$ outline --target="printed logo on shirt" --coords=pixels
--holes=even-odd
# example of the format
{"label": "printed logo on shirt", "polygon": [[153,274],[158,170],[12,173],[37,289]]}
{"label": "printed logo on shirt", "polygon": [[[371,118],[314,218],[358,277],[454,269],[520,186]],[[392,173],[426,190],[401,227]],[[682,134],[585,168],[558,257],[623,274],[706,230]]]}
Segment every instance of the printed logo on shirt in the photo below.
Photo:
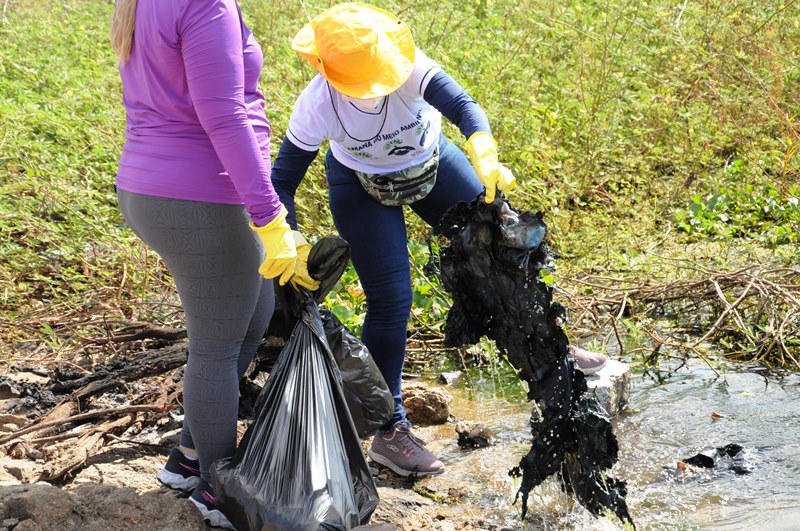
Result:
{"label": "printed logo on shirt", "polygon": [[370,140],[365,141],[358,145],[351,146],[347,146],[348,151],[354,156],[363,159],[369,159],[375,156],[369,152],[369,148],[382,145],[383,149],[387,156],[396,156],[401,157],[409,154],[418,152],[418,149],[412,146],[404,145],[402,140],[396,137],[401,136],[401,133],[411,130],[416,137],[420,137],[419,146],[423,148],[430,126],[430,121],[421,122],[421,113],[418,112],[415,120],[389,133],[380,133]]}
{"label": "printed logo on shirt", "polygon": [[408,146],[396,146],[389,150],[387,155],[391,155],[402,156],[407,154],[410,152],[415,151],[415,148]]}
{"label": "printed logo on shirt", "polygon": [[430,129],[430,123],[429,121],[425,123],[425,127],[422,129],[419,127],[417,128],[416,133],[420,138],[420,142],[419,143],[420,146],[424,146],[425,140]]}

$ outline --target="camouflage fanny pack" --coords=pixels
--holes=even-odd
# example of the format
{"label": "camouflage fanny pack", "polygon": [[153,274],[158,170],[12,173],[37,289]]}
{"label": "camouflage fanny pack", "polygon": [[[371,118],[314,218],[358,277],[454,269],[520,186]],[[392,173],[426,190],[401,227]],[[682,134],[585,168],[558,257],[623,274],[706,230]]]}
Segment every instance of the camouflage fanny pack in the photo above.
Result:
{"label": "camouflage fanny pack", "polygon": [[373,174],[356,171],[357,176],[363,187],[371,197],[380,203],[387,206],[398,206],[412,203],[427,196],[435,184],[439,160],[439,149],[436,145],[433,155],[424,163],[402,170],[385,174]]}

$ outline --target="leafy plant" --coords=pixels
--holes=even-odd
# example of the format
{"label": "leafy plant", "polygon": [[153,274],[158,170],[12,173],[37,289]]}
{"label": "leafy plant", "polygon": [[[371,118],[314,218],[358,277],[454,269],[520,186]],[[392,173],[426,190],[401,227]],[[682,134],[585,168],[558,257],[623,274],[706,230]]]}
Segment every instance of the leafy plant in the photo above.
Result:
{"label": "leafy plant", "polygon": [[[800,189],[792,189],[785,195],[770,185],[757,186],[747,185],[740,188],[731,188],[703,197],[697,194],[693,195],[689,206],[675,211],[674,216],[677,227],[686,234],[696,237],[700,235],[718,237],[736,238],[743,237],[756,239],[768,247],[799,242],[800,235]],[[741,161],[735,161],[733,167],[739,166]]]}

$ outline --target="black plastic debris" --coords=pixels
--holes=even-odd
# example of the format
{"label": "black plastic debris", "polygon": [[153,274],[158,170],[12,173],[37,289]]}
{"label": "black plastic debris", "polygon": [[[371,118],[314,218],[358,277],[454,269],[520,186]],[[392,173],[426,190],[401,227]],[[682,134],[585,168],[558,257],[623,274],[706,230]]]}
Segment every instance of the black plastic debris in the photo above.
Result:
{"label": "black plastic debris", "polygon": [[738,475],[744,475],[749,474],[753,471],[752,465],[745,457],[743,453],[744,447],[738,444],[733,443],[724,446],[705,450],[681,461],[681,462],[692,466],[710,469],[715,468],[719,469],[724,468],[732,471]]}
{"label": "black plastic debris", "polygon": [[564,491],[570,493],[595,516],[610,510],[623,521],[633,525],[625,499],[627,493],[625,483],[606,475],[618,458],[618,447],[608,415],[588,390],[584,376],[568,357],[568,340],[562,326],[565,315],[564,308],[552,301],[552,289],[540,280],[540,272],[552,268],[555,258],[545,242],[547,231],[542,214],[517,211],[499,196],[492,204],[485,204],[482,194],[468,204],[463,202],[450,209],[432,235],[444,237],[438,253],[438,269],[443,286],[454,298],[445,329],[447,346],[474,344],[484,335],[492,339],[517,370],[520,378],[528,383],[528,398],[535,403],[531,421],[533,440],[530,450],[509,473],[523,478],[517,495],[522,497],[522,517],[526,514],[529,491],[552,475],[556,475]]}

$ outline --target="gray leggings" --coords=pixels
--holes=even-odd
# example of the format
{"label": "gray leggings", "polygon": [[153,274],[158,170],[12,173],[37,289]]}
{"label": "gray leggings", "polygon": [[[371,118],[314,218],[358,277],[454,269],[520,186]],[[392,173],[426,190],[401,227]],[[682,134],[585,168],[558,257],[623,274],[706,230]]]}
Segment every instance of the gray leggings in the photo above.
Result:
{"label": "gray leggings", "polygon": [[189,355],[184,378],[184,423],[180,444],[198,451],[202,478],[209,480],[209,466],[218,459],[232,456],[235,450],[240,380],[253,358],[272,316],[275,301],[272,281],[264,281],[258,270],[265,253],[260,241],[248,225],[249,218],[243,206],[180,200],[144,195],[118,190],[119,206],[126,222],[138,237],[162,258],[174,280],[184,311],[188,335]]}

